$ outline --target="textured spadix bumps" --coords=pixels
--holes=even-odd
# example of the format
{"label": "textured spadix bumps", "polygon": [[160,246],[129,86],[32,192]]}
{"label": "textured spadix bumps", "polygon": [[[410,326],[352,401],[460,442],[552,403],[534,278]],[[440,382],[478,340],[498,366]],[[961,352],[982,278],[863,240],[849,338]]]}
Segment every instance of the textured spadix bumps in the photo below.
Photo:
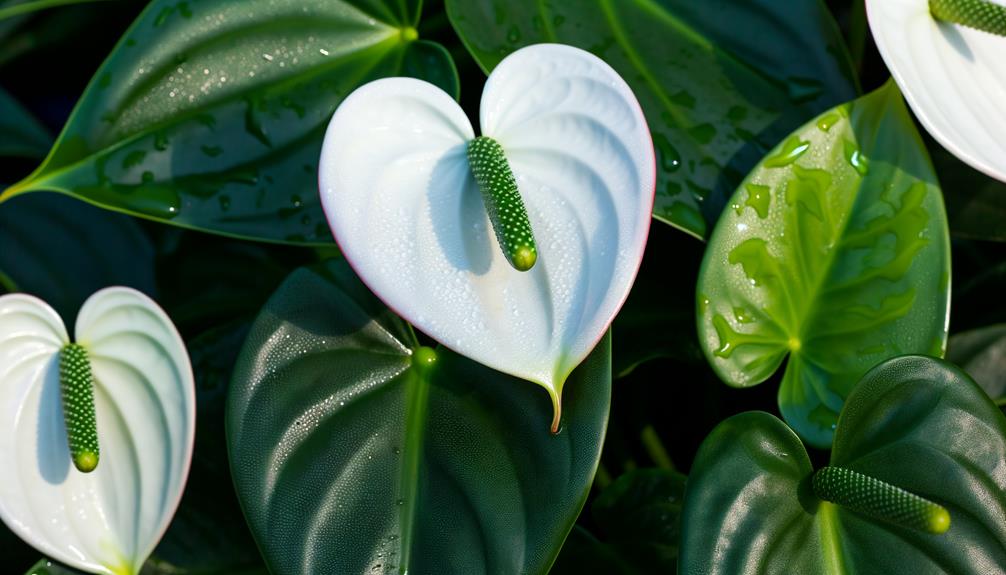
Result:
{"label": "textured spadix bumps", "polygon": [[1006,57],[1006,3],[1002,0],[867,0],[866,7],[873,36],[886,64],[917,117],[934,138],[960,159],[991,176],[1006,181],[1006,113],[1002,104],[1002,94],[1006,93]]}
{"label": "textured spadix bumps", "polygon": [[505,256],[512,266],[519,271],[528,271],[537,260],[537,250],[526,209],[521,197],[515,178],[501,146],[492,138],[481,136],[468,142],[467,154],[473,175],[480,189],[490,222],[495,232],[496,238]]}
{"label": "textured spadix bumps", "polygon": [[94,380],[86,350],[82,345],[70,343],[63,346],[60,352],[59,372],[62,404],[71,458],[79,471],[87,473],[94,470],[98,463],[99,453],[93,391]]}
{"label": "textured spadix bumps", "polygon": [[946,532],[950,525],[950,515],[944,507],[905,490],[880,480],[847,468],[827,466],[815,472],[812,482],[815,495],[823,501],[828,501],[890,523],[930,533],[938,534]]}
{"label": "textured spadix bumps", "polygon": [[954,24],[958,24],[998,35],[1006,35],[1006,7],[987,0],[929,0],[930,10],[934,18]]}
{"label": "textured spadix bumps", "polygon": [[58,314],[42,300],[21,293],[0,296],[0,410],[9,415],[0,419],[0,459],[8,463],[0,467],[0,518],[15,533],[46,556],[80,570],[109,575],[136,575],[158,542],[179,503],[192,453],[195,421],[193,376],[184,344],[168,317],[149,297],[129,288],[107,288],[90,296],[78,313],[73,344]]}
{"label": "textured spadix bumps", "polygon": [[1006,553],[1006,416],[962,370],[941,360],[920,356],[904,356],[885,361],[865,375],[847,400],[839,418],[829,464],[815,472],[800,438],[780,420],[764,412],[750,412],[731,417],[715,428],[699,449],[689,475],[683,507],[679,573],[686,575],[813,575],[902,573],[916,575],[1002,573]]}
{"label": "textured spadix bumps", "polygon": [[595,346],[626,297],[640,263],[649,226],[655,180],[655,158],[645,118],[629,87],[606,63],[587,52],[567,46],[544,44],[521,49],[504,59],[489,76],[481,101],[481,139],[477,139],[465,114],[453,99],[431,84],[408,78],[382,79],[363,86],[345,99],[330,122],[319,165],[322,202],[330,225],[344,255],[371,290],[401,316],[444,345],[490,367],[543,385],[552,397],[557,429],[562,383]]}

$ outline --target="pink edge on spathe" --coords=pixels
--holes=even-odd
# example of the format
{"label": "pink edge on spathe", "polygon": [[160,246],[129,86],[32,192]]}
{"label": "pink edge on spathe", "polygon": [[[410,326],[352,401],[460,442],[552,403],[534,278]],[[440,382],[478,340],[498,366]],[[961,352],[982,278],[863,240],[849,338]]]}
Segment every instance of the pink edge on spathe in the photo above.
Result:
{"label": "pink edge on spathe", "polygon": [[[632,94],[631,102],[642,122],[647,141],[645,149],[649,151],[648,159],[651,169],[651,174],[649,190],[649,206],[641,220],[642,240],[639,250],[639,256],[632,271],[628,288],[620,296],[610,315],[605,322],[606,328],[595,337],[589,349],[593,350],[609,330],[611,324],[627,300],[641,267],[652,224],[652,213],[655,202],[657,179],[657,168],[652,136],[645,114],[634,93],[618,72],[598,56],[593,55],[611,69],[630,95]],[[413,328],[425,333],[422,329],[416,327],[414,319],[381,298],[373,287],[359,272],[358,266],[342,247],[342,242],[330,223],[334,220],[331,212],[321,180],[321,166],[326,155],[326,150],[330,145],[326,132],[326,137],[319,156],[318,189],[323,212],[335,243],[343,257],[359,280],[395,314],[409,323]],[[586,355],[577,361],[572,370],[563,377],[563,381],[552,390],[546,388],[553,406],[553,416],[550,429],[551,434],[558,434],[561,426],[562,408],[562,389],[569,374],[584,361]],[[342,104],[356,92],[372,84],[380,82],[384,79],[378,79],[358,87],[343,100],[333,113],[334,118]],[[521,375],[490,367],[495,371],[544,387],[540,382],[525,379]],[[441,345],[462,356],[468,357],[449,344],[426,334]],[[456,102],[454,98],[444,92],[447,97]],[[521,48],[523,50],[542,43]],[[438,87],[433,86],[438,90],[444,91]]]}

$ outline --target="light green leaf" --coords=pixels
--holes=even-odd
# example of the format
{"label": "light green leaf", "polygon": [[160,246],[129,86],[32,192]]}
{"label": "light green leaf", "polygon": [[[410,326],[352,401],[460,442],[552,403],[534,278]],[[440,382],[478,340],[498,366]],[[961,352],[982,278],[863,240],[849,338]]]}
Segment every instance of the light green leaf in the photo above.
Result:
{"label": "light green leaf", "polygon": [[939,536],[882,520],[818,498],[811,486],[812,466],[800,439],[783,422],[764,412],[748,412],[732,417],[715,428],[699,449],[686,487],[679,573],[690,575],[849,575],[864,574],[961,575],[1001,573],[1006,557],[1006,419],[979,387],[958,368],[935,358],[910,356],[891,359],[870,372],[851,394],[839,420],[830,465],[850,469],[939,504],[949,510],[950,528]]}
{"label": "light green leaf", "polygon": [[48,132],[34,116],[1,87],[0,90],[0,156],[12,156],[32,158],[40,158],[44,156],[51,145],[52,139]]}
{"label": "light green leaf", "polygon": [[273,575],[404,573],[418,575],[546,573],[581,508],[592,483],[605,432],[610,396],[610,339],[607,335],[568,381],[561,432],[550,434],[551,407],[547,394],[534,385],[491,370],[447,350],[420,347],[410,328],[372,296],[342,260],[322,266],[294,272],[261,311],[238,360],[228,399],[227,429],[231,463],[238,494],[254,535]]}
{"label": "light green leaf", "polygon": [[446,4],[452,24],[466,46],[486,73],[516,48],[540,42],[566,43],[591,51],[612,65],[632,87],[645,112],[659,159],[654,216],[700,238],[706,236],[707,220],[715,221],[724,200],[765,151],[796,127],[822,110],[856,96],[851,65],[840,34],[826,7],[820,0],[726,0],[550,0],[447,0]]}
{"label": "light green leaf", "polygon": [[455,96],[459,91],[451,57],[438,45],[414,39],[420,1],[362,0],[264,0],[183,2],[155,0],[138,18],[96,74],[50,154],[35,173],[0,195],[0,200],[32,190],[59,190],[100,206],[178,225],[227,235],[290,243],[322,244],[332,242],[317,195],[317,165],[323,133],[333,110],[345,95],[367,80],[394,75],[414,75],[437,83]]}
{"label": "light green leaf", "polygon": [[945,347],[949,307],[950,256],[947,223],[935,174],[895,83],[889,82],[884,88],[825,113],[793,133],[757,166],[739,187],[717,225],[704,258],[697,289],[699,339],[707,358],[719,377],[732,386],[747,387],[768,379],[788,358],[778,396],[780,409],[787,422],[806,440],[818,447],[828,447],[841,406],[857,380],[871,367],[884,359],[907,353],[942,354]]}

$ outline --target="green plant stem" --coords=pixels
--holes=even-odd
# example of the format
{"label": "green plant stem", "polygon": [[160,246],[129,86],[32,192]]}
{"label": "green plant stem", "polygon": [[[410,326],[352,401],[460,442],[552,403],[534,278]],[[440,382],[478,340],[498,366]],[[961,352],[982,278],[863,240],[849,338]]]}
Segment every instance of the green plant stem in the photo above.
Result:
{"label": "green plant stem", "polygon": [[12,17],[51,8],[69,5],[93,2],[108,1],[110,0],[35,0],[0,9],[0,21]]}
{"label": "green plant stem", "polygon": [[660,468],[674,470],[676,469],[666,449],[652,425],[648,425],[641,431],[641,440],[650,458]]}

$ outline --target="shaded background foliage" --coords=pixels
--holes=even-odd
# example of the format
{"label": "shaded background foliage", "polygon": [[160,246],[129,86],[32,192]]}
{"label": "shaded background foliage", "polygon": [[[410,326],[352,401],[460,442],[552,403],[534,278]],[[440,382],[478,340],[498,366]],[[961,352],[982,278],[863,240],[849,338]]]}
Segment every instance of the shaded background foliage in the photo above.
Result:
{"label": "shaded background foliage", "polygon": [[[0,286],[4,291],[28,290],[54,302],[69,321],[79,303],[102,282],[132,285],[157,296],[186,339],[197,377],[199,430],[192,476],[183,503],[149,570],[153,573],[264,573],[263,565],[240,512],[229,475],[223,429],[223,400],[234,361],[255,315],[290,270],[333,256],[332,249],[284,247],[222,238],[77,206],[67,199],[58,200],[81,224],[101,222],[100,229],[88,230],[86,244],[76,245],[66,236],[47,232],[62,225],[56,214],[44,215],[32,207],[46,197],[39,194],[0,204]],[[673,568],[677,542],[677,515],[682,487],[678,472],[687,473],[701,441],[723,419],[749,409],[775,412],[779,372],[766,385],[734,390],[720,383],[702,357],[694,327],[694,283],[706,244],[666,225],[653,225],[640,276],[612,331],[614,376],[611,415],[600,467],[591,496],[552,572],[581,573],[584,565],[614,573],[641,573]],[[33,126],[0,126],[0,185],[18,181],[35,168],[48,140],[58,133],[97,67],[145,5],[143,0],[118,0],[59,8],[0,21],[0,88],[38,120]],[[952,236],[953,270],[949,359],[960,362],[992,394],[1002,394],[1006,386],[991,375],[1006,359],[1002,322],[1006,324],[1006,243],[1006,186],[974,171],[926,139],[944,192]],[[461,79],[461,105],[474,121],[485,75],[452,29],[442,0],[427,0],[418,29],[420,37],[444,45],[453,59]],[[846,40],[864,93],[880,86],[889,77],[867,30],[861,0],[828,0],[828,4]],[[92,268],[74,271],[76,281],[47,281],[45,276],[79,249],[93,250],[128,268],[103,277]],[[11,573],[34,566],[39,554],[0,527],[0,554]],[[634,548],[626,548],[624,529],[618,518],[630,513],[644,516]],[[827,451],[810,451],[815,467],[827,462]],[[7,0],[0,8],[18,3]]]}

